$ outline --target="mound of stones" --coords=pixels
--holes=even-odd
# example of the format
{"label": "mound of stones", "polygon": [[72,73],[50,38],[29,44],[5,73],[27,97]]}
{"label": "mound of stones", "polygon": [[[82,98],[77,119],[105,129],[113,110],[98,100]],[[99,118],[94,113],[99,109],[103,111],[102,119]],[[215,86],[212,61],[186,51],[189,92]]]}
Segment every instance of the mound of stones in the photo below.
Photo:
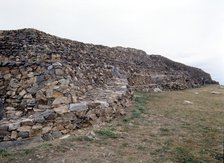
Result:
{"label": "mound of stones", "polygon": [[132,90],[144,90],[149,91],[156,88],[176,90],[190,88],[200,86],[206,84],[212,84],[217,83],[212,80],[209,74],[199,69],[180,64],[158,55],[147,55],[144,51],[128,48],[116,47],[112,48],[99,45],[85,44],[80,42],[59,38],[34,29],[21,29],[23,30],[0,31],[0,141],[5,141],[23,139],[41,135],[44,140],[50,140],[56,138],[80,128],[100,123],[104,121],[109,121],[116,116],[125,114],[125,108],[129,105],[132,95]]}

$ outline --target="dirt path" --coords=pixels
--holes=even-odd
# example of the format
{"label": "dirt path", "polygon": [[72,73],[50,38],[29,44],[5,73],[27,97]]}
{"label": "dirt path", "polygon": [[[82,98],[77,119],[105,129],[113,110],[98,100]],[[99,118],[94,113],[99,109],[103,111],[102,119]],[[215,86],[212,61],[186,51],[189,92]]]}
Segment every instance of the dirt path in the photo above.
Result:
{"label": "dirt path", "polygon": [[0,162],[55,162],[59,163],[82,162],[101,162],[105,163],[124,162],[159,162],[187,162],[195,163],[200,162],[223,162],[223,145],[224,107],[224,90],[217,86],[210,86],[201,88],[182,91],[155,93],[136,92],[134,98],[133,107],[129,110],[127,115],[116,119],[109,123],[103,124],[81,130],[75,131],[74,135],[62,140],[56,140],[39,144],[32,144],[17,150],[0,150]]}

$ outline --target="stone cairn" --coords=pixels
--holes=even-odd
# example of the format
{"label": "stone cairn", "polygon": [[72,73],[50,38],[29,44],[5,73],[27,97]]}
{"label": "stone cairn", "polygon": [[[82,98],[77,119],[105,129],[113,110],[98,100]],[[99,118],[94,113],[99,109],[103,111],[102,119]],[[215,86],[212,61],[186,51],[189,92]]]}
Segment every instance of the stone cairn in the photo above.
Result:
{"label": "stone cairn", "polygon": [[119,47],[111,48],[98,45],[86,44],[74,41],[63,39],[32,29],[24,29],[13,31],[0,31],[0,141],[6,141],[17,140],[40,136],[45,140],[49,140],[57,138],[74,130],[96,124],[113,119],[115,116],[125,114],[125,108],[129,105],[132,95],[132,90],[145,90],[149,91],[158,87],[162,89],[183,89],[201,85],[215,83],[208,74],[199,69],[180,64],[163,57],[155,55],[151,56],[140,50]]}

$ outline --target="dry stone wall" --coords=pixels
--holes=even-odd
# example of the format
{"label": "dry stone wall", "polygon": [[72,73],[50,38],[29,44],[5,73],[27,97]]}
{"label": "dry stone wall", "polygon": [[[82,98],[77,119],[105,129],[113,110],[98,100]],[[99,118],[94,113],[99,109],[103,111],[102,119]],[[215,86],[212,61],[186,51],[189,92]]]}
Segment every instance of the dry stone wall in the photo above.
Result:
{"label": "dry stone wall", "polygon": [[58,137],[75,129],[102,122],[111,120],[115,115],[124,114],[124,109],[128,104],[131,94],[127,87],[128,85],[127,77],[125,75],[121,76],[116,76],[116,74],[121,74],[119,69],[114,70],[111,66],[107,66],[104,64],[91,64],[59,62],[61,57],[53,54],[47,61],[43,60],[37,63],[23,63],[19,61],[15,62],[7,57],[5,56],[1,56],[1,81],[1,100],[4,101],[4,106],[1,102],[2,111],[1,118],[3,118],[0,122],[0,140],[4,141],[21,139],[35,136],[42,135],[43,139],[48,140]]}
{"label": "dry stone wall", "polygon": [[[96,67],[91,71],[86,67],[81,76],[77,75],[73,76],[78,68],[75,68],[67,64],[65,65],[59,62],[54,62],[48,64],[24,67],[20,65],[19,67],[16,66],[10,69],[2,71],[3,81],[3,89],[5,101],[3,118],[0,122],[0,140],[4,141],[22,139],[39,135],[42,135],[44,140],[49,140],[70,132],[75,129],[102,122],[111,120],[114,116],[125,113],[123,109],[127,106],[131,96],[131,91],[127,88],[128,84],[127,78],[117,78],[116,76],[112,76],[112,70],[107,68],[103,70],[103,68]],[[89,72],[88,77],[91,78],[91,74],[94,76],[98,71],[104,75],[101,80],[100,75],[96,82],[93,77],[90,81],[84,77],[86,72]],[[108,80],[103,80],[106,75]],[[100,82],[97,86],[97,81]],[[81,83],[78,81],[81,79]]]}
{"label": "dry stone wall", "polygon": [[122,114],[126,114],[124,108],[127,107],[132,96],[132,90],[144,90],[149,91],[155,88],[168,89],[184,89],[202,85],[215,83],[208,74],[199,69],[180,64],[158,55],[148,55],[143,51],[130,48],[114,47],[114,48],[98,45],[86,44],[57,37],[32,29],[24,29],[12,31],[0,31],[0,141],[17,140],[41,135],[44,140],[51,140],[76,129],[99,123],[103,121],[109,121],[117,115]]}

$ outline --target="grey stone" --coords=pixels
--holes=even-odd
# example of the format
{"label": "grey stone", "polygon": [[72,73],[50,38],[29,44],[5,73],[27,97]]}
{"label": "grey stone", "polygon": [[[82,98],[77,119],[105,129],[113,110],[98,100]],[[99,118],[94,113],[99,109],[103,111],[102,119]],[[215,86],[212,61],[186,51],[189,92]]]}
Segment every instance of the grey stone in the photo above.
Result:
{"label": "grey stone", "polygon": [[53,65],[51,65],[46,68],[49,70],[53,69]]}
{"label": "grey stone", "polygon": [[52,120],[56,118],[57,116],[57,114],[52,110],[47,110],[44,112],[40,114],[47,120]]}
{"label": "grey stone", "polygon": [[61,67],[63,65],[59,62],[56,62],[52,64],[54,67]]}
{"label": "grey stone", "polygon": [[117,78],[126,78],[126,76],[127,76],[125,71],[121,70],[116,67],[113,67],[112,71],[112,75]]}
{"label": "grey stone", "polygon": [[156,92],[161,92],[163,91],[159,88],[154,88],[153,91]]}
{"label": "grey stone", "polygon": [[49,133],[45,134],[43,134],[41,138],[45,141],[48,141],[53,140],[52,135]]}
{"label": "grey stone", "polygon": [[0,98],[0,121],[3,117],[4,113],[4,106],[3,99]]}
{"label": "grey stone", "polygon": [[35,95],[36,94],[38,90],[38,86],[37,85],[29,88],[27,88],[27,92],[31,94],[31,95]]}
{"label": "grey stone", "polygon": [[9,80],[11,78],[11,74],[6,74],[5,76],[4,74],[4,79],[7,80]]}
{"label": "grey stone", "polygon": [[42,83],[44,80],[44,75],[40,75],[36,77],[36,81],[38,85]]}
{"label": "grey stone", "polygon": [[9,126],[8,130],[11,131],[16,130],[20,127],[20,123],[18,122],[14,123],[9,124]]}
{"label": "grey stone", "polygon": [[21,107],[25,108],[25,107],[29,106],[27,107],[31,107],[35,106],[36,102],[36,99],[32,98],[34,99],[23,99],[20,105],[21,105]]}
{"label": "grey stone", "polygon": [[55,69],[55,74],[58,75],[63,75],[65,73],[60,69]]}
{"label": "grey stone", "polygon": [[28,142],[21,140],[17,140],[15,141],[10,141],[0,142],[0,149],[13,148],[23,145],[24,145]]}
{"label": "grey stone", "polygon": [[45,120],[43,116],[40,115],[34,118],[34,123],[44,123],[45,121]]}
{"label": "grey stone", "polygon": [[9,85],[10,87],[14,88],[18,88],[20,85],[19,81],[16,79],[11,79]]}
{"label": "grey stone", "polygon": [[0,133],[6,131],[8,131],[8,126],[7,125],[3,125],[1,126],[0,127]]}
{"label": "grey stone", "polygon": [[21,126],[33,126],[34,124],[33,119],[26,119],[21,122]]}
{"label": "grey stone", "polygon": [[44,72],[45,76],[46,74],[50,75],[54,75],[55,71],[53,68],[49,70],[47,70]]}
{"label": "grey stone", "polygon": [[98,107],[99,106],[104,108],[105,107],[109,107],[109,103],[107,101],[103,101],[97,100],[93,102],[88,104],[88,108],[89,107],[93,109]]}
{"label": "grey stone", "polygon": [[81,103],[70,104],[69,106],[69,110],[72,112],[80,112],[88,110],[87,103],[85,102],[83,102]]}
{"label": "grey stone", "polygon": [[54,139],[57,138],[61,137],[62,135],[63,134],[59,131],[52,131],[52,133],[51,134]]}
{"label": "grey stone", "polygon": [[24,139],[24,138],[28,138],[29,136],[29,132],[25,131],[20,131],[18,134],[18,136]]}
{"label": "grey stone", "polygon": [[22,108],[25,108],[27,105],[26,99],[23,99],[21,103],[18,105]]}
{"label": "grey stone", "polygon": [[35,106],[36,102],[36,99],[27,99],[27,106],[31,107]]}
{"label": "grey stone", "polygon": [[189,104],[193,104],[193,102],[186,100],[184,100],[183,104],[187,104],[185,105]]}
{"label": "grey stone", "polygon": [[2,139],[3,141],[5,136],[9,136],[10,134],[10,132],[8,130],[8,126],[0,126],[0,142]]}

